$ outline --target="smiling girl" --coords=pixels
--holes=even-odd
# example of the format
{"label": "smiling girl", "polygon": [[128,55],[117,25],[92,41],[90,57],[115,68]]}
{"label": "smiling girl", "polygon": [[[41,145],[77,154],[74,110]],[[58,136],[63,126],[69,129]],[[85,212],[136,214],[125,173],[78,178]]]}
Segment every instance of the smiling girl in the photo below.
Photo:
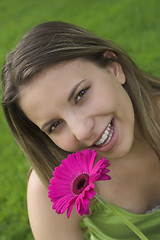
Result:
{"label": "smiling girl", "polygon": [[68,239],[82,240],[83,236],[80,226],[81,221],[88,227],[89,239],[96,240],[118,239],[135,240],[135,235],[113,216],[109,211],[98,205],[93,206],[91,215],[80,217],[74,210],[69,220],[63,215],[59,215],[52,211],[47,188],[53,171],[69,153],[89,148],[94,149],[109,160],[112,180],[98,182],[96,186],[99,193],[105,200],[114,205],[125,215],[150,239],[158,239],[159,234],[160,196],[160,163],[159,159],[160,153],[160,128],[159,123],[160,79],[141,71],[125,52],[110,41],[101,39],[83,29],[67,23],[59,22],[48,22],[37,26],[28,32],[12,52],[7,56],[2,75],[3,89],[3,96],[2,105],[9,126],[14,136],[29,160],[33,169],[29,178],[27,195],[29,219],[35,240],[64,240]]}

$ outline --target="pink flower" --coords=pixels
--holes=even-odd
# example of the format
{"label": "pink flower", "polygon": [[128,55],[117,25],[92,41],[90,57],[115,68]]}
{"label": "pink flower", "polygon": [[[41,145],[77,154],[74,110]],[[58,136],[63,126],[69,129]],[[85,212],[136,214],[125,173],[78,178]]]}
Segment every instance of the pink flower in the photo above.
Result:
{"label": "pink flower", "polygon": [[59,214],[63,214],[67,209],[67,218],[69,218],[74,205],[75,203],[76,210],[79,215],[85,214],[89,215],[89,209],[90,199],[92,199],[96,193],[94,189],[95,187],[94,182],[101,180],[108,180],[112,179],[107,174],[110,170],[105,168],[110,165],[108,160],[103,157],[94,165],[95,160],[98,155],[95,150],[86,149],[72,154],[69,154],[66,159],[62,160],[62,164],[58,167],[56,167],[53,173],[54,177],[51,178],[50,182],[48,196],[51,200],[53,204],[52,208]]}

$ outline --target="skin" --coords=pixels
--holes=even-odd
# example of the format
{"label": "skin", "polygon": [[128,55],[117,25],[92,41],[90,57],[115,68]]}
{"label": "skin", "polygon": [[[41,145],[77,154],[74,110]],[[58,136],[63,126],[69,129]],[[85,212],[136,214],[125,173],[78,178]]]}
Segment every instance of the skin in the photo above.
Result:
{"label": "skin", "polygon": [[[97,182],[97,188],[100,195],[107,201],[135,214],[141,214],[159,204],[160,204],[160,164],[157,156],[143,138],[135,122],[133,107],[129,97],[123,87],[126,79],[121,67],[118,63],[113,63],[103,69],[92,63],[78,58],[78,60],[62,63],[44,70],[38,74],[26,85],[21,90],[21,95],[19,102],[21,108],[31,121],[32,121],[41,129],[60,147],[68,151],[75,151],[87,148],[93,148],[100,152],[100,156],[106,156],[110,161],[110,173],[112,180]],[[83,239],[79,226],[81,217],[73,211],[70,220],[66,221],[65,213],[60,216],[51,211],[52,204],[48,198],[48,192],[39,179],[33,170],[28,185],[28,209],[30,222],[35,239],[39,240],[44,239],[48,240],[53,239],[57,240],[70,239],[80,240]],[[114,131],[112,143],[102,147],[96,147],[94,144],[101,138],[104,131],[111,120],[114,121]],[[70,95],[76,85],[76,89],[72,97]]]}

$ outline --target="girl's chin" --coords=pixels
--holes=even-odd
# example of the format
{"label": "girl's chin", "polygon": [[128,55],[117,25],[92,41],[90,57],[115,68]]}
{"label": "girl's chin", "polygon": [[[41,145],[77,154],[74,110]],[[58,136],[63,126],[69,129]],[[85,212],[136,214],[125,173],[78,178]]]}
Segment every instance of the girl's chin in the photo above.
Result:
{"label": "girl's chin", "polygon": [[127,157],[129,155],[130,151],[129,149],[117,149],[115,150],[106,152],[98,151],[101,157],[104,157],[108,160],[118,160],[123,159]]}
{"label": "girl's chin", "polygon": [[120,159],[125,158],[130,155],[134,146],[134,137],[128,134],[127,137],[123,137],[121,140],[120,138],[115,136],[115,137],[111,143],[111,148],[108,149],[107,147],[101,148],[96,148],[95,150],[100,153],[101,156],[105,156],[108,160],[116,159]]}
{"label": "girl's chin", "polygon": [[128,157],[129,157],[130,153],[131,155],[133,144],[133,140],[132,138],[130,139],[126,139],[125,143],[124,141],[122,141],[115,146],[116,147],[107,152],[105,152],[106,157],[109,159],[122,159]]}

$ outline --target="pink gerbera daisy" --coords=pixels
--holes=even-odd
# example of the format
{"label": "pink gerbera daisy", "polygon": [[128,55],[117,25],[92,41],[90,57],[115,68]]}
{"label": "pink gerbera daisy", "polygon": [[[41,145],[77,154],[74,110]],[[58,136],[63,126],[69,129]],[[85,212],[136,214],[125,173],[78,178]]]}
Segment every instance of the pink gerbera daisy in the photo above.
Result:
{"label": "pink gerbera daisy", "polygon": [[94,182],[101,180],[111,180],[110,176],[107,174],[110,170],[106,168],[110,165],[108,160],[103,157],[94,165],[97,154],[95,150],[86,149],[72,154],[69,154],[66,159],[62,160],[62,164],[58,167],[56,167],[53,173],[54,177],[51,178],[50,182],[48,195],[51,200],[53,204],[52,208],[59,214],[63,214],[67,209],[67,218],[69,218],[74,205],[75,205],[77,213],[80,215],[86,214],[89,215],[89,209],[90,199],[92,199],[96,193],[94,189],[95,187]]}

